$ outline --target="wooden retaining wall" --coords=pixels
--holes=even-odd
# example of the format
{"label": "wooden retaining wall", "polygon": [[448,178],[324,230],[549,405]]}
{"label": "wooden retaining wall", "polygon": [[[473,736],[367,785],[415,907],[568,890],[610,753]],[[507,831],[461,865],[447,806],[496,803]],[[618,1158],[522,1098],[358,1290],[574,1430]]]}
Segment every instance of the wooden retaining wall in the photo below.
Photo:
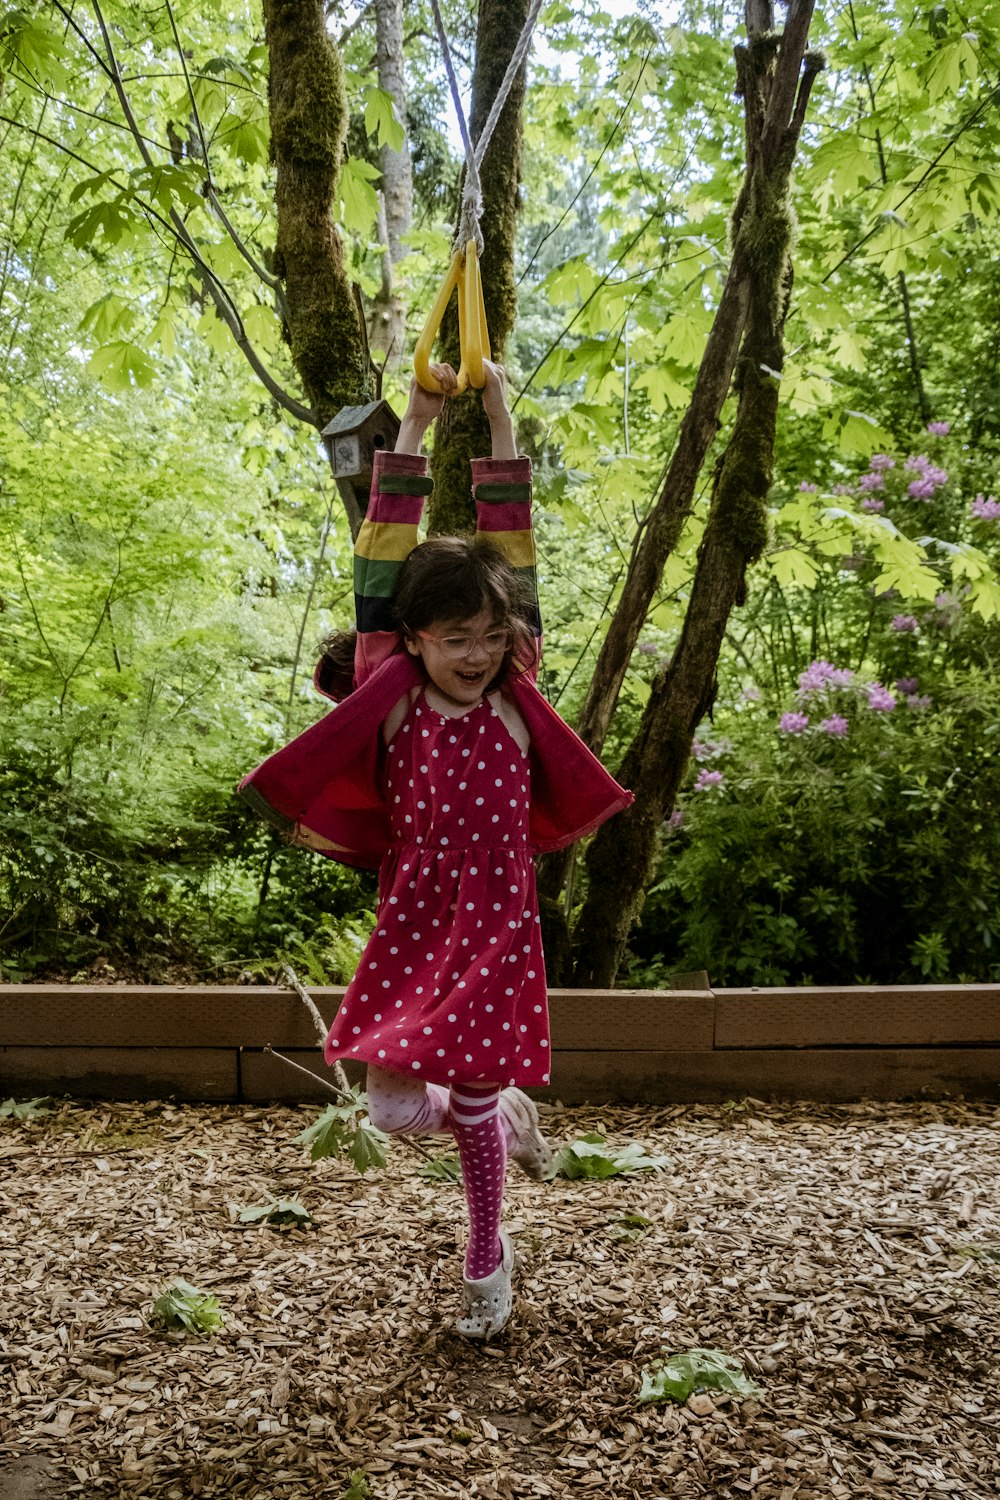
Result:
{"label": "wooden retaining wall", "polygon": [[[956,1096],[1000,1098],[1000,985],[916,987],[641,991],[550,991],[554,1084],[540,1096],[565,1102],[714,1102],[748,1096],[832,1100]],[[328,1100],[329,1094],[263,1050],[269,1044],[318,1075],[326,1074],[310,1019],[296,994],[264,987],[0,985],[0,1098],[51,1093],[90,1098],[173,1098],[192,1101]],[[310,991],[322,1015],[330,1022],[344,992],[331,986]]]}

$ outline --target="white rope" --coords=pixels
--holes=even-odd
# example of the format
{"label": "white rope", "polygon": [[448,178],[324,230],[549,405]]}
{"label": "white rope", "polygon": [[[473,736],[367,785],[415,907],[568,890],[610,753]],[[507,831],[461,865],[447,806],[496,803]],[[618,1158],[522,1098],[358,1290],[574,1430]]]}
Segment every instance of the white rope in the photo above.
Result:
{"label": "white rope", "polygon": [[501,114],[507,102],[514,80],[526,57],[531,43],[532,35],[543,0],[531,0],[526,19],[490,112],[474,148],[471,141],[438,0],[432,0],[432,8],[454,106],[466,155],[466,176],[457,238],[455,248],[463,248],[469,239],[475,239],[478,254],[482,254],[484,241],[479,223],[483,208],[480,168]]}

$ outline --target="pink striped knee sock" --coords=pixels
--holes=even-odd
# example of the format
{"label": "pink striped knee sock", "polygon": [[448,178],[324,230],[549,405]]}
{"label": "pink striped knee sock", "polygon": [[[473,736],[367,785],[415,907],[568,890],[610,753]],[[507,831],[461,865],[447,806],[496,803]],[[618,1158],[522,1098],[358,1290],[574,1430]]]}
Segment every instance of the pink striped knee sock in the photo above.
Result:
{"label": "pink striped knee sock", "polygon": [[467,1279],[480,1280],[492,1274],[499,1264],[502,1256],[499,1234],[507,1156],[504,1129],[498,1113],[500,1085],[463,1084],[451,1087],[449,1120],[459,1150],[470,1224],[470,1233],[466,1256],[465,1274]]}

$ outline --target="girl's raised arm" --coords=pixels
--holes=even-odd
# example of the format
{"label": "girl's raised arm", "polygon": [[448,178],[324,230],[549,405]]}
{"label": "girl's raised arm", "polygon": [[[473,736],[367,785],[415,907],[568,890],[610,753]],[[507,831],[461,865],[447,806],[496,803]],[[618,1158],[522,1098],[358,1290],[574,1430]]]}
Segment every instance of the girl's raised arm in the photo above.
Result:
{"label": "girl's raised arm", "polygon": [[[376,452],[367,514],[356,539],[354,551],[354,580],[357,634],[355,677],[358,686],[390,656],[399,642],[391,606],[391,598],[401,564],[417,544],[417,534],[425,499],[433,487],[427,472],[427,462],[420,452],[426,429],[439,413],[445,397],[424,391],[414,379],[411,385],[409,402],[393,452]],[[446,391],[455,384],[455,374],[448,365],[433,365],[433,371]]]}
{"label": "girl's raised arm", "polygon": [[541,652],[541,627],[536,578],[536,555],[531,517],[532,477],[531,459],[518,457],[512,419],[507,405],[505,373],[500,366],[485,360],[486,384],[482,395],[484,409],[490,422],[492,437],[492,457],[472,460],[473,492],[476,505],[477,535],[490,542],[500,550],[517,573],[531,602],[530,613],[535,657],[531,663],[521,661],[532,677],[537,673]]}

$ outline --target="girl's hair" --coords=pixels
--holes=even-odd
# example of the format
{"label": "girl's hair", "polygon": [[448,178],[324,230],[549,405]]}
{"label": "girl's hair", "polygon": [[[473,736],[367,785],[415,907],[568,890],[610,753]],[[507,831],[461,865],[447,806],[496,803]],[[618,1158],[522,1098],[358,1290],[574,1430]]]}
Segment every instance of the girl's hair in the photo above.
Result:
{"label": "girl's hair", "polygon": [[334,632],[321,642],[321,655],[314,674],[314,684],[321,693],[337,702],[343,701],[354,689],[354,673],[356,630]]}
{"label": "girl's hair", "polygon": [[[392,597],[393,618],[401,631],[417,631],[443,620],[465,621],[488,609],[495,623],[511,628],[514,642],[487,691],[496,690],[503,682],[515,656],[531,662],[537,653],[534,634],[535,610],[533,597],[501,552],[486,540],[439,536],[415,546],[401,566]],[[341,702],[353,689],[355,631],[339,631],[324,639],[314,678],[317,689],[329,697]]]}
{"label": "girl's hair", "polygon": [[515,656],[534,656],[533,628],[534,602],[511,564],[493,544],[479,538],[439,537],[427,540],[412,550],[401,566],[392,597],[393,616],[401,631],[416,632],[440,621],[462,622],[488,610],[495,624],[509,627],[513,633],[513,644],[487,691],[493,691],[501,685]]}

